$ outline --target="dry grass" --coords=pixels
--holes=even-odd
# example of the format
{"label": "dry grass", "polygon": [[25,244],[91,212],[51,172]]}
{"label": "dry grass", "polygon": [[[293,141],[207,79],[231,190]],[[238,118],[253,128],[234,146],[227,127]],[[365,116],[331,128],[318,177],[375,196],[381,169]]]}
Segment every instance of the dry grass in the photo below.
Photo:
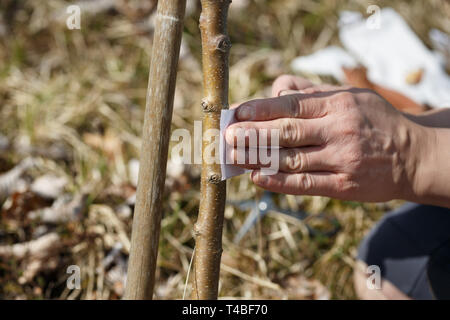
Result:
{"label": "dry grass", "polygon": [[[152,6],[137,8],[142,1],[130,0],[113,1],[109,9],[82,13],[82,29],[70,31],[65,26],[65,9],[69,2],[61,0],[39,1],[23,1],[5,0],[0,6],[0,173],[8,171],[25,158],[32,158],[34,164],[13,181],[6,196],[1,198],[0,247],[29,242],[51,232],[58,234],[59,245],[47,255],[22,257],[4,256],[0,259],[0,298],[118,299],[122,296],[125,265],[128,254],[135,184],[132,159],[138,158],[150,52],[152,44]],[[351,279],[357,245],[366,232],[383,213],[399,203],[369,204],[345,202],[317,197],[274,195],[274,199],[282,209],[305,210],[311,215],[303,222],[274,212],[263,218],[237,246],[232,240],[248,213],[228,204],[226,211],[223,264],[220,285],[220,296],[231,298],[271,298],[310,299],[327,297],[345,299],[355,297]],[[292,58],[338,42],[336,25],[339,10],[350,9],[364,12],[370,1],[254,0],[234,0],[230,14],[229,32],[233,43],[230,74],[230,97],[232,102],[268,95],[271,83],[278,75],[289,72],[289,63]],[[157,275],[156,299],[182,298],[194,243],[192,233],[199,202],[199,168],[194,165],[168,171]],[[199,31],[197,24],[200,9],[193,0],[188,0],[190,7],[186,20],[176,93],[173,128],[193,129],[193,121],[201,118],[199,102],[202,98]],[[395,1],[395,7],[425,42],[429,28],[438,28],[450,34],[449,5],[446,1]],[[68,180],[57,198],[64,196],[80,205],[77,215],[69,219],[51,223],[34,218],[30,212],[55,205],[56,200],[37,195],[30,187],[36,178],[49,173]],[[229,180],[228,200],[257,199],[263,194],[244,176]],[[82,290],[68,290],[65,284],[67,267],[74,264],[82,269]],[[323,231],[314,235],[309,232],[307,226]],[[390,1],[378,1],[379,6],[392,5]],[[335,227],[339,227],[336,233],[326,234]],[[326,79],[312,78],[319,82]]]}

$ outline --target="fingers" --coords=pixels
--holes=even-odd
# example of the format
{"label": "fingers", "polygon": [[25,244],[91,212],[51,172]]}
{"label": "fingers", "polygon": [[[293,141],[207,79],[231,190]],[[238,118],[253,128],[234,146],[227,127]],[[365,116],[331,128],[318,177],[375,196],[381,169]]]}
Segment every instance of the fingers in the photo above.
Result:
{"label": "fingers", "polygon": [[313,83],[305,79],[298,77],[290,75],[282,75],[275,80],[272,86],[272,96],[274,97],[278,97],[282,91],[291,90],[301,90],[313,86]]}
{"label": "fingers", "polygon": [[316,195],[339,198],[341,185],[343,178],[338,174],[327,172],[314,172],[290,174],[281,172],[274,175],[263,175],[259,170],[252,172],[251,178],[255,184],[265,189],[273,192],[297,195]]}
{"label": "fingers", "polygon": [[227,128],[225,136],[227,144],[231,146],[241,146],[260,147],[271,146],[284,147],[288,148],[321,145],[327,143],[326,134],[326,121],[323,119],[304,119],[284,118],[270,121],[258,121],[240,122],[232,124]]}
{"label": "fingers", "polygon": [[[335,168],[327,161],[331,158],[323,147],[305,147],[303,148],[289,148],[273,149],[263,150],[267,154],[267,158],[274,159],[278,159],[278,165],[273,164],[261,159],[258,149],[245,149],[237,148],[231,150],[231,159],[235,159],[233,164],[247,169],[256,170],[262,168],[272,167],[276,166],[280,172],[290,173],[294,173],[318,171],[331,171]],[[273,156],[272,152],[279,152],[278,158]]]}
{"label": "fingers", "polygon": [[252,100],[244,103],[239,106],[236,113],[236,119],[239,121],[260,121],[277,119],[282,118],[305,118],[303,119],[319,118],[325,116],[327,112],[327,102],[326,97],[312,94],[299,94],[297,93],[273,98]]}
{"label": "fingers", "polygon": [[284,117],[290,117],[311,118],[323,116],[324,112],[323,108],[325,103],[325,98],[318,96],[314,96],[314,94],[345,89],[344,87],[335,86],[326,84],[320,85],[315,85],[311,82],[302,78],[290,75],[284,75],[277,78],[274,82],[272,88],[272,99],[258,99],[242,103],[235,103],[230,106],[230,110],[238,108],[236,118],[239,121],[254,121],[271,120]]}

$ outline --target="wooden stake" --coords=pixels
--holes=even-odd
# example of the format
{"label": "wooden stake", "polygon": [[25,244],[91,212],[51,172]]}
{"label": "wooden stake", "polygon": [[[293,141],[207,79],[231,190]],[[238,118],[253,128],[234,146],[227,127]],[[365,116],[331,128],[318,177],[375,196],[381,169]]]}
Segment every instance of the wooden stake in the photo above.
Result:
{"label": "wooden stake", "polygon": [[126,289],[124,299],[152,299],[155,275],[162,211],[162,198],[166,174],[166,170],[176,77],[186,0],[164,0],[158,2],[157,12],[147,95],[139,173],[131,243],[131,250],[129,259]]}
{"label": "wooden stake", "polygon": [[[210,143],[203,140],[203,159],[201,179],[201,196],[198,220],[195,226],[196,246],[194,261],[193,299],[217,299],[222,249],[222,235],[226,190],[226,182],[221,180],[221,171],[219,163],[209,164],[205,163],[205,147]],[[202,103],[203,111],[203,134],[210,129],[219,129],[221,109],[228,109],[228,57],[231,44],[227,34],[227,17],[230,0],[201,0],[202,9],[200,24],[202,43],[203,82],[205,97]]]}

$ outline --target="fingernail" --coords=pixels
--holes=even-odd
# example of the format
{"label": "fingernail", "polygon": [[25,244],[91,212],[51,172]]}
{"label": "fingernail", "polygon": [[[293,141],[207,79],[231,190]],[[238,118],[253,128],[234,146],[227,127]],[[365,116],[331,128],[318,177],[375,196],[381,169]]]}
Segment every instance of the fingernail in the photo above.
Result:
{"label": "fingernail", "polygon": [[250,120],[253,118],[254,108],[253,108],[249,106],[242,106],[238,109],[237,116],[238,120]]}

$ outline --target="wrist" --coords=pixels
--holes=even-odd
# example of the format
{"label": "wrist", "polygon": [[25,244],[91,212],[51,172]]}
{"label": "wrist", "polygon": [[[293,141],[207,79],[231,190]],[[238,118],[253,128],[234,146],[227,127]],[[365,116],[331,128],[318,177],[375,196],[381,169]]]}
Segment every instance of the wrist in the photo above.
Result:
{"label": "wrist", "polygon": [[443,109],[432,110],[419,115],[404,115],[411,122],[422,128],[421,133],[423,135],[419,144],[424,145],[420,148],[421,152],[416,155],[418,155],[417,168],[414,177],[413,197],[405,199],[425,204],[431,204],[450,208],[450,145],[450,108],[441,108]]}
{"label": "wrist", "polygon": [[436,129],[430,127],[426,127],[416,124],[414,144],[409,155],[414,160],[414,166],[412,178],[412,193],[410,197],[405,199],[420,203],[429,203],[430,194],[435,178],[436,180],[437,175],[435,171],[437,167],[436,158],[437,145],[436,138]]}
{"label": "wrist", "polygon": [[449,146],[450,140],[450,129],[444,128],[428,128],[430,134],[428,152],[430,153],[424,158],[424,162],[421,168],[421,172],[417,179],[421,179],[424,181],[419,190],[421,198],[419,199],[421,203],[436,205],[450,208],[450,150]]}
{"label": "wrist", "polygon": [[398,151],[396,159],[401,159],[397,161],[399,176],[399,183],[397,187],[397,192],[396,197],[400,199],[416,202],[425,187],[424,186],[425,182],[422,178],[424,169],[424,160],[427,155],[427,145],[426,140],[431,139],[427,136],[432,134],[426,130],[427,128],[418,124],[408,116],[403,119],[406,121],[401,121],[396,133],[397,149]]}
{"label": "wrist", "polygon": [[435,128],[419,126],[421,129],[415,132],[420,136],[417,141],[417,146],[411,150],[415,150],[415,159],[416,165],[412,180],[412,194],[404,199],[418,203],[450,207],[450,187],[449,189],[450,173],[450,148],[446,147],[450,140],[450,129]]}

